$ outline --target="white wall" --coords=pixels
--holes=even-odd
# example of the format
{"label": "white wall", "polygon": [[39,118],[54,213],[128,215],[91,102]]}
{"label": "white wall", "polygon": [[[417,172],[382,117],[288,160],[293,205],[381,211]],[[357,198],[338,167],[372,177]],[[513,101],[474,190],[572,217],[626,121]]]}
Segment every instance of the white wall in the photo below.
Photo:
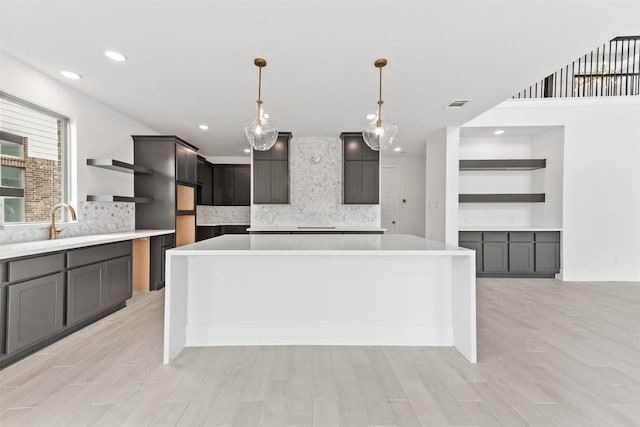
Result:
{"label": "white wall", "polygon": [[425,229],[426,237],[433,240],[443,241],[449,244],[458,245],[458,202],[460,133],[458,127],[446,127],[427,138],[426,147],[426,194],[425,198],[426,208]]}
{"label": "white wall", "polygon": [[[381,153],[381,166],[396,166],[398,171],[398,192],[397,196],[399,209],[398,215],[397,233],[402,234],[409,234],[425,237],[425,155],[400,155],[386,151]],[[406,203],[401,202],[404,199]]]}
{"label": "white wall", "polygon": [[508,100],[464,125],[473,127],[494,126],[564,126],[564,152],[562,220],[563,231],[562,248],[563,280],[577,280],[640,281],[640,143],[640,97],[609,97],[605,98],[534,100]]}
{"label": "white wall", "polygon": [[71,151],[75,153],[71,163],[73,182],[71,198],[73,202],[86,199],[86,194],[104,194],[133,195],[133,176],[86,166],[86,158],[113,158],[127,162],[133,162],[133,149],[132,134],[157,134],[157,132],[111,108],[79,92],[73,86],[82,87],[82,80],[71,82],[71,87],[56,80],[0,51],[0,63],[2,67],[2,79],[0,79],[0,90],[69,117],[71,124]]}
{"label": "white wall", "polygon": [[545,192],[545,203],[531,203],[531,226],[555,228],[562,228],[563,197],[564,127],[532,136],[532,147],[531,154],[532,158],[546,158],[546,167],[532,172],[531,190],[535,193]]}

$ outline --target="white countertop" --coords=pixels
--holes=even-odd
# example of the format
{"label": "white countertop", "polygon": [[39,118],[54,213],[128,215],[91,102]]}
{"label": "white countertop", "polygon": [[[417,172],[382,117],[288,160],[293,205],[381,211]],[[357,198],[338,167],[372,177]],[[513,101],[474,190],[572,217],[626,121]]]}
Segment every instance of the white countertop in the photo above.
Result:
{"label": "white countertop", "polygon": [[284,225],[277,226],[251,226],[247,231],[262,231],[275,232],[279,231],[284,232],[302,231],[307,232],[311,232],[315,231],[322,232],[340,232],[344,231],[365,232],[386,232],[385,228],[370,226],[306,226]]}
{"label": "white countertop", "polygon": [[13,258],[82,247],[135,239],[154,236],[174,233],[176,231],[169,228],[165,230],[138,230],[127,232],[60,238],[52,240],[43,240],[15,243],[0,245],[0,260]]}
{"label": "white countertop", "polygon": [[459,226],[459,231],[562,231],[562,228],[548,227],[524,226]]}
{"label": "white countertop", "polygon": [[475,253],[470,250],[411,235],[392,234],[382,235],[354,235],[350,234],[338,235],[321,234],[317,235],[281,235],[266,234],[262,235],[225,235],[205,240],[167,251],[170,256],[181,255],[443,255],[470,256]]}
{"label": "white countertop", "polygon": [[196,226],[241,226],[243,225],[248,227],[250,223],[246,222],[242,222],[236,223],[230,222],[226,222],[224,223],[197,223]]}

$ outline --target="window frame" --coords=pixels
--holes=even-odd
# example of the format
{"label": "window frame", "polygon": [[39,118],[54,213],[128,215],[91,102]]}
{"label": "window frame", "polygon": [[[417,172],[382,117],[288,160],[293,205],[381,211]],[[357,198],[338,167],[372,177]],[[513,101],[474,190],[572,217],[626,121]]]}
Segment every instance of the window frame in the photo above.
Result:
{"label": "window frame", "polygon": [[[60,128],[60,141],[61,177],[62,182],[60,187],[61,191],[61,203],[69,203],[71,192],[71,148],[70,133],[71,120],[69,117],[21,98],[0,90],[0,99],[3,99],[52,117],[62,122]],[[19,227],[40,226],[44,224],[48,224],[48,221],[34,222],[22,222],[8,223],[4,221],[3,214],[0,218],[0,229],[6,227]],[[62,222],[74,222],[69,220],[68,214],[63,210],[63,218]],[[28,155],[23,146],[23,155],[26,159]]]}

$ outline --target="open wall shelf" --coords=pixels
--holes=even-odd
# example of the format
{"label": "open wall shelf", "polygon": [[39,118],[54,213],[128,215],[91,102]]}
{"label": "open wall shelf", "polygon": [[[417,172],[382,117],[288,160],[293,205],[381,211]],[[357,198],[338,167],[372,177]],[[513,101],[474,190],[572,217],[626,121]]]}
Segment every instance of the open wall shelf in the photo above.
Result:
{"label": "open wall shelf", "polygon": [[545,193],[525,193],[521,194],[459,194],[459,203],[532,203],[545,202]]}
{"label": "open wall shelf", "polygon": [[111,159],[87,159],[87,165],[120,172],[151,175],[153,171],[150,169],[142,166],[136,165],[131,164],[117,160]]}
{"label": "open wall shelf", "polygon": [[104,202],[114,202],[137,203],[150,203],[153,201],[151,198],[143,197],[119,196],[113,195],[87,195],[87,201]]}
{"label": "open wall shelf", "polygon": [[546,167],[546,159],[495,159],[491,160],[459,160],[459,171],[495,171],[524,170],[522,171],[541,169]]}

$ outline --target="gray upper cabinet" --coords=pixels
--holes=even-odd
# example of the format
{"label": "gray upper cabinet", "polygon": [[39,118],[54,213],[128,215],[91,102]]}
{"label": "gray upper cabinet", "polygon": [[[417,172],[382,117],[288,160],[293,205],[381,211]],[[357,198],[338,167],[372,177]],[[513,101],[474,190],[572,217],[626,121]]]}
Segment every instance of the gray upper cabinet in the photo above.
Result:
{"label": "gray upper cabinet", "polygon": [[63,329],[64,291],[64,273],[55,274],[7,286],[7,336],[6,347],[7,353],[12,353],[46,338],[50,335]]}
{"label": "gray upper cabinet", "polygon": [[379,152],[371,149],[364,141],[362,134],[358,133],[342,133],[341,137],[343,141],[343,204],[379,204]]}
{"label": "gray upper cabinet", "polygon": [[213,205],[218,206],[248,206],[250,203],[250,165],[240,164],[213,164]]}
{"label": "gray upper cabinet", "polygon": [[197,180],[197,153],[192,149],[184,145],[176,144],[176,180],[179,181],[192,184],[196,184]]}
{"label": "gray upper cabinet", "polygon": [[289,204],[289,142],[292,136],[290,132],[279,132],[278,139],[272,148],[266,151],[253,150],[253,179],[254,187],[253,202],[256,204]]}

